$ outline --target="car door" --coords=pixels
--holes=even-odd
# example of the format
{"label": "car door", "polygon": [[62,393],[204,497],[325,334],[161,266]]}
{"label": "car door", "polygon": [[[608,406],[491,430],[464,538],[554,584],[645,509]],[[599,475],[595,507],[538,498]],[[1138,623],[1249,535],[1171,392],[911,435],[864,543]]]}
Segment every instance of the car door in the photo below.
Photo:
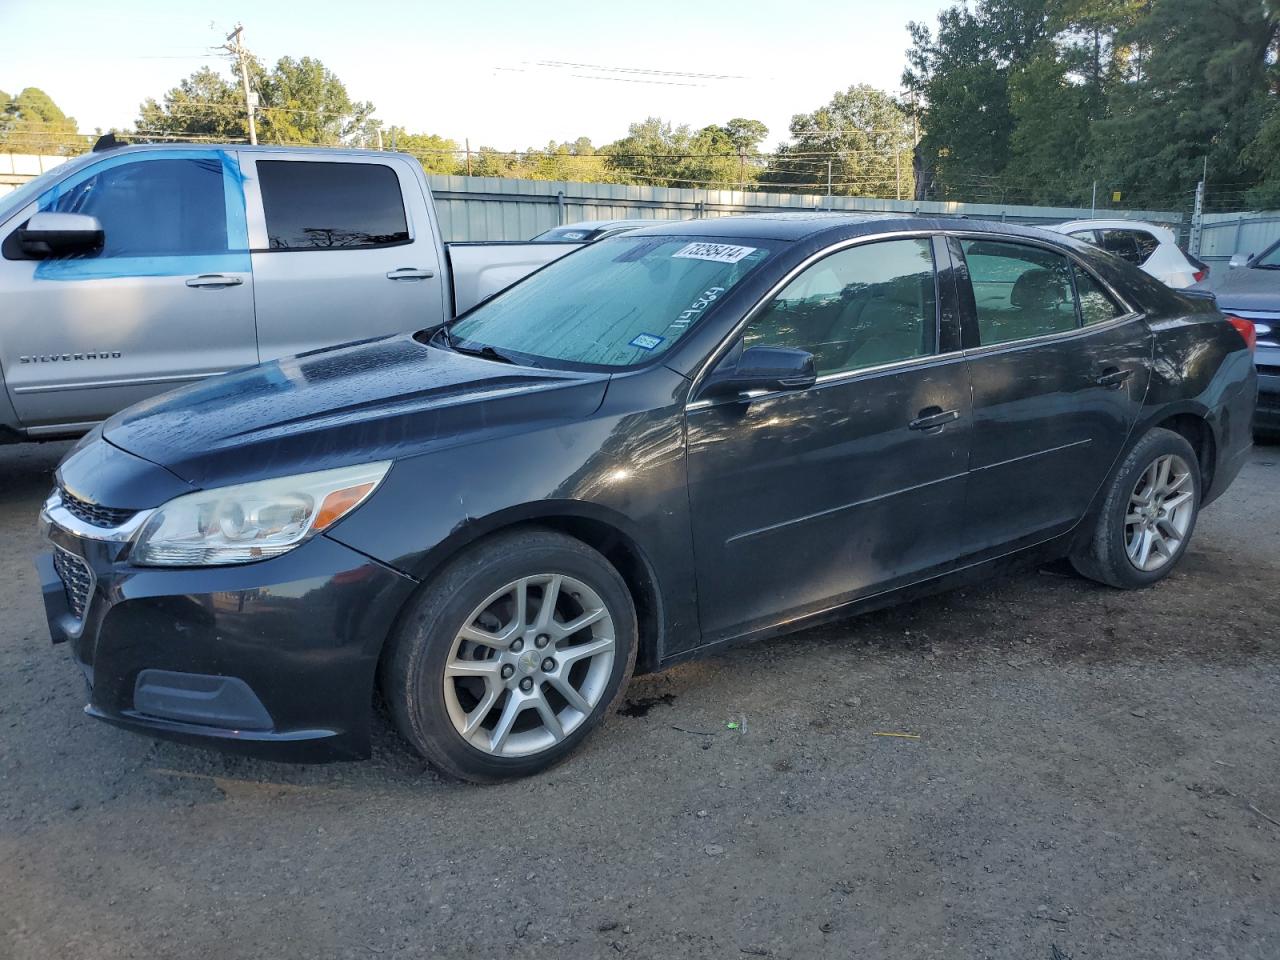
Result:
{"label": "car door", "polygon": [[760,309],[730,344],[781,346],[807,350],[815,355],[818,379],[809,389],[724,401],[692,400],[687,411],[687,449],[700,615],[704,641],[723,639],[918,579],[952,561],[958,546],[970,423],[969,389],[952,310],[940,310],[932,243],[927,236],[851,244],[815,259]]}
{"label": "car door", "polygon": [[263,361],[354,340],[419,329],[444,315],[442,270],[423,185],[408,164],[398,157],[342,156],[340,160],[322,153],[247,152],[250,178],[247,183],[259,348]]}
{"label": "car door", "polygon": [[109,154],[48,190],[10,228],[16,231],[36,209],[96,216],[104,231],[103,247],[93,254],[47,259],[24,258],[17,244],[7,244],[0,265],[4,378],[22,425],[35,436],[83,428],[157,392],[257,361],[252,282],[243,197],[235,155],[224,151],[177,149]]}
{"label": "car door", "polygon": [[982,237],[951,238],[950,246],[955,263],[963,265],[958,282],[967,367],[973,392],[973,431],[964,517],[966,554],[979,559],[1044,540],[1070,529],[1081,517],[1118,456],[1138,415],[1149,383],[1154,338],[1142,319],[1079,262],[1049,245]]}

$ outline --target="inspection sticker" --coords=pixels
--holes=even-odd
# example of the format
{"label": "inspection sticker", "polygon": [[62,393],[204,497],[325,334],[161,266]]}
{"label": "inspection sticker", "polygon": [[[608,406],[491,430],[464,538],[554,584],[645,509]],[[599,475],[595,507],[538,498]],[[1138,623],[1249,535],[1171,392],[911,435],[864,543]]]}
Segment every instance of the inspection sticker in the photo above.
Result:
{"label": "inspection sticker", "polygon": [[684,258],[705,260],[732,264],[738,262],[754,252],[758,248],[733,245],[703,242],[695,242],[686,245],[672,254],[672,258]]}
{"label": "inspection sticker", "polygon": [[660,336],[646,333],[641,333],[630,341],[629,345],[646,350],[653,350],[663,342],[665,338]]}

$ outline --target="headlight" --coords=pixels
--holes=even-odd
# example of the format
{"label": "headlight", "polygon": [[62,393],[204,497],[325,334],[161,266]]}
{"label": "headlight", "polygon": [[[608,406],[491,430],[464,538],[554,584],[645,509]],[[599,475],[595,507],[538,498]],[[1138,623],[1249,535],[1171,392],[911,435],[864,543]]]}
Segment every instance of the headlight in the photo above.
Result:
{"label": "headlight", "polygon": [[201,566],[253,562],[285,553],[327,528],[361,504],[378,486],[391,465],[386,461],[207,490],[175,498],[158,508],[137,534],[130,556],[131,563],[148,566]]}

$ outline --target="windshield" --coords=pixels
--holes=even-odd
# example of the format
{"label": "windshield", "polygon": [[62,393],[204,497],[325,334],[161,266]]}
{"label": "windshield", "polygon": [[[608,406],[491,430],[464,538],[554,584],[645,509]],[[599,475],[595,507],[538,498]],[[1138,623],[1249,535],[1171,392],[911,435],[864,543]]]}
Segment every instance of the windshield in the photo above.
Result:
{"label": "windshield", "polygon": [[732,243],[686,237],[622,236],[601,241],[564,257],[478,307],[450,327],[451,340],[462,349],[477,351],[491,346],[497,353],[551,363],[617,368],[646,363],[667,350],[719,302],[731,288],[763,263],[776,248],[776,242],[748,240]]}
{"label": "windshield", "polygon": [[0,222],[34,200],[57,180],[83,166],[92,159],[92,155],[87,155],[56,166],[7,194],[0,195]]}
{"label": "windshield", "polygon": [[1280,269],[1280,243],[1274,245],[1266,251],[1253,262],[1250,266],[1272,269]]}

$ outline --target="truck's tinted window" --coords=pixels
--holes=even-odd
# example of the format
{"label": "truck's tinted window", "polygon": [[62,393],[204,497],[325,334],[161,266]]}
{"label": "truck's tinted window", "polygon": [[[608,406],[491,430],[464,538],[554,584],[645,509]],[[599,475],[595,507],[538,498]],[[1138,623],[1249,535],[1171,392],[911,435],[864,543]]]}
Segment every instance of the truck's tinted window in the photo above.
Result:
{"label": "truck's tinted window", "polygon": [[86,178],[57,199],[50,208],[55,211],[80,213],[98,217],[104,231],[104,247],[98,257],[181,256],[223,253],[229,250],[222,165],[217,158],[143,160],[111,166]]}
{"label": "truck's tinted window", "polygon": [[621,367],[642,364],[657,357],[719,305],[731,288],[767,259],[775,247],[771,242],[749,239],[726,242],[688,237],[633,237],[626,234],[591,244],[556,261],[474,309],[450,328],[455,342],[472,350],[487,345],[506,353],[543,362],[600,367]]}
{"label": "truck's tinted window", "polygon": [[933,354],[936,337],[936,299],[931,245],[928,239],[908,239],[860,245],[835,253],[817,262],[795,278],[748,328],[744,344],[792,347],[813,353],[818,375],[837,373]]}
{"label": "truck's tinted window", "polygon": [[273,250],[347,249],[409,242],[405,212],[397,175],[393,169],[385,164],[258,160],[257,169],[263,201],[269,247]]}
{"label": "truck's tinted window", "polygon": [[1039,247],[997,241],[966,240],[962,242],[975,296],[980,343],[987,345],[1024,339],[1073,329],[1077,324],[1070,265],[1066,257]]}

